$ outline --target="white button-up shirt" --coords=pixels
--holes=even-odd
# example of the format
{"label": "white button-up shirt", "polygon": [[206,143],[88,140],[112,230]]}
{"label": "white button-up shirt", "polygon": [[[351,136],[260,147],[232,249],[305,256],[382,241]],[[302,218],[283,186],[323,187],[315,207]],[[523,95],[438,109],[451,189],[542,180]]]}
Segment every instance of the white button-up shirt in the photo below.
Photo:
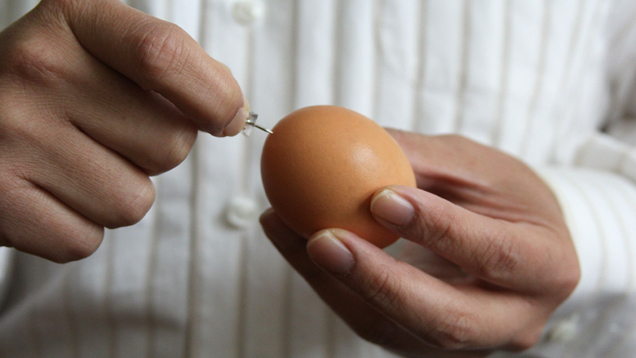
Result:
{"label": "white button-up shirt", "polygon": [[[213,56],[230,67],[264,126],[271,126],[293,109],[314,104],[333,104],[351,108],[384,125],[428,134],[459,133],[517,156],[536,168],[558,195],[578,250],[583,277],[573,296],[560,307],[546,328],[545,339],[527,354],[539,357],[636,357],[636,184],[635,132],[631,117],[635,112],[636,3],[628,0],[565,0],[559,1],[451,0],[129,0],[128,4],[182,26]],[[0,250],[0,357],[387,357],[392,355],[357,338],[288,266],[264,236],[257,222],[258,213],[268,207],[259,175],[259,160],[265,133],[255,132],[251,137],[217,138],[201,134],[189,158],[175,170],[155,178],[157,197],[154,207],[138,225],[108,232],[100,249],[88,259],[62,266],[7,249]],[[0,25],[7,25],[36,4],[35,0],[0,0]],[[604,127],[613,137],[599,131]]]}

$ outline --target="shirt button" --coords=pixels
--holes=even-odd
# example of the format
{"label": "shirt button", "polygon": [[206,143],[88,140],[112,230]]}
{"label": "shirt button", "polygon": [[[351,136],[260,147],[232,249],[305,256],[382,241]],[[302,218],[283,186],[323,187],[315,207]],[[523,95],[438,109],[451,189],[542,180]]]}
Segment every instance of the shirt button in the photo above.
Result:
{"label": "shirt button", "polygon": [[229,224],[236,228],[244,228],[252,224],[256,221],[259,214],[258,205],[253,199],[242,196],[239,196],[232,198],[228,204],[226,214],[226,219]]}
{"label": "shirt button", "polygon": [[247,26],[252,24],[263,16],[263,5],[259,2],[247,0],[239,0],[234,3],[232,7],[232,16],[235,21],[242,25]]}
{"label": "shirt button", "polygon": [[548,332],[546,338],[547,342],[562,343],[570,341],[575,338],[578,332],[578,316],[574,316],[567,319],[565,319],[555,324]]}

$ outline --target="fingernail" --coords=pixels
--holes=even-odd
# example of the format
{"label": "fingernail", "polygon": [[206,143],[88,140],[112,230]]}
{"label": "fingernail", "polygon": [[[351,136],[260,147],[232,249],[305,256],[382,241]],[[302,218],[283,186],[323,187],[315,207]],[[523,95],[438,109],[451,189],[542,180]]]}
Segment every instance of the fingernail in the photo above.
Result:
{"label": "fingernail", "polygon": [[241,132],[245,126],[245,122],[249,116],[249,104],[245,101],[246,104],[238,110],[232,121],[224,128],[223,133],[224,136],[232,136],[237,134]]}
{"label": "fingernail", "polygon": [[413,219],[415,212],[413,205],[408,201],[390,189],[385,189],[373,198],[370,210],[377,216],[393,224],[400,226],[406,225]]}
{"label": "fingernail", "polygon": [[309,241],[307,245],[307,251],[313,262],[327,271],[337,275],[345,275],[349,273],[355,263],[352,253],[348,249],[334,234],[329,231],[324,231]]}

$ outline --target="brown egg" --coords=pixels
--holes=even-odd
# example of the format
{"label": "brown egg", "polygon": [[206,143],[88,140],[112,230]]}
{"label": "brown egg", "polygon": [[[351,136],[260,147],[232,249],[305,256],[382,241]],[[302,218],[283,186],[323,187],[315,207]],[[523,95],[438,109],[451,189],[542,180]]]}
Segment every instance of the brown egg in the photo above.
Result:
{"label": "brown egg", "polygon": [[373,218],[370,209],[370,201],[375,191],[387,185],[402,185],[415,186],[415,177],[407,157],[392,137],[382,127],[359,113],[341,107],[329,106],[312,106],[295,111],[279,121],[265,142],[261,160],[261,171],[265,192],[273,208],[284,222],[301,235],[308,237],[321,229],[340,228],[348,230],[380,247],[385,247],[397,240],[398,236],[382,226]]}

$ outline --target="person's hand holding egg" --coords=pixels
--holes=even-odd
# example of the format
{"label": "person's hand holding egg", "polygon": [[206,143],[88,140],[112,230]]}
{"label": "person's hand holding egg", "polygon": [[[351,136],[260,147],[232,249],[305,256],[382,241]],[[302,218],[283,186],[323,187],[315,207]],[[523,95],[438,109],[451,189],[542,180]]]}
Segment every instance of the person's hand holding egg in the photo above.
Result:
{"label": "person's hand holding egg", "polygon": [[[501,152],[458,136],[428,136],[393,130],[386,131],[370,120],[354,112],[339,107],[317,106],[298,110],[279,122],[265,143],[261,165],[264,188],[273,208],[260,217],[266,234],[285,258],[345,322],[363,338],[406,356],[447,357],[484,357],[495,349],[520,350],[528,348],[537,342],[549,317],[575,288],[579,278],[578,260],[559,206],[551,190],[523,163]],[[381,250],[399,237],[407,239],[403,256],[409,263],[396,259]]]}

